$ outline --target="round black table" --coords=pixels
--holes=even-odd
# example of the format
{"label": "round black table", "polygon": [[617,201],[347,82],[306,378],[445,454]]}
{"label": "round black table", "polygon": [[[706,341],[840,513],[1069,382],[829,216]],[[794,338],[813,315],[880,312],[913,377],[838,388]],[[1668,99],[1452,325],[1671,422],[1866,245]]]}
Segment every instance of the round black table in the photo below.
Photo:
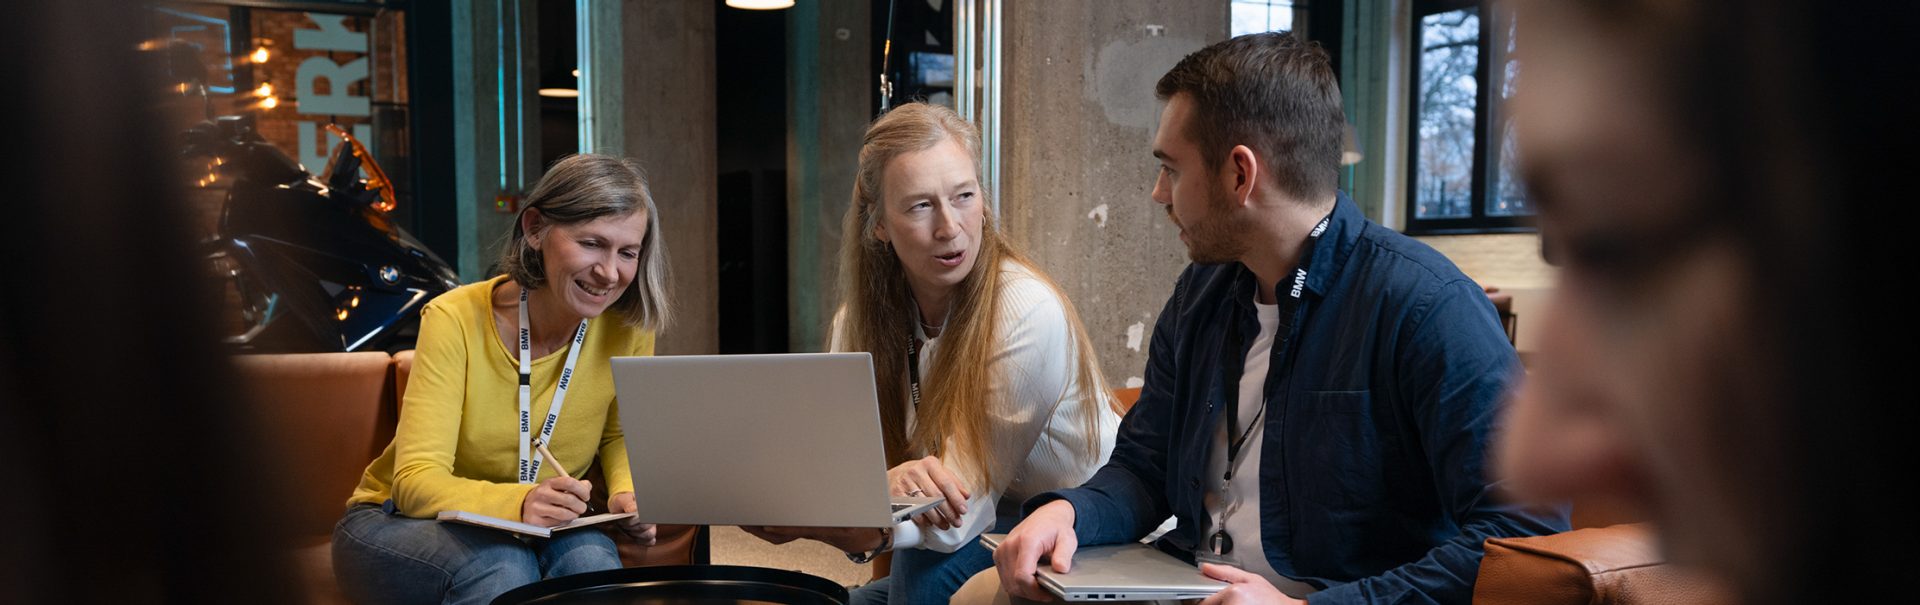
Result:
{"label": "round black table", "polygon": [[848,602],[849,593],[843,586],[823,578],[798,572],[756,567],[721,565],[635,567],[581,574],[545,580],[521,587],[502,595],[493,601],[493,605],[570,604],[612,605],[617,604],[731,605],[742,604],[843,605]]}

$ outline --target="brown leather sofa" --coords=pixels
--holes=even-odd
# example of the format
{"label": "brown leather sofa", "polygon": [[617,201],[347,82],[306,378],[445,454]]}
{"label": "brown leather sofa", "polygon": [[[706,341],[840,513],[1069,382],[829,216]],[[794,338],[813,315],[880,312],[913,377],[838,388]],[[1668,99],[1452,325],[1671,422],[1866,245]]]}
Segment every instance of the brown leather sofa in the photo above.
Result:
{"label": "brown leather sofa", "polygon": [[1666,564],[1650,526],[1640,523],[1578,529],[1550,536],[1489,539],[1485,544],[1485,553],[1476,584],[1474,603],[1483,605],[1626,604],[1716,604],[1732,602],[1710,581],[1691,572]]}
{"label": "brown leather sofa", "polygon": [[1476,582],[1474,602],[1479,605],[1598,605],[1609,604],[1716,605],[1733,602],[1711,579],[1667,563],[1659,547],[1658,536],[1639,512],[1618,503],[1595,500],[1573,503],[1572,531],[1547,536],[1488,539],[1484,544],[1485,553]]}
{"label": "brown leather sofa", "polygon": [[[294,557],[299,575],[314,603],[346,603],[333,577],[330,543],[333,527],[345,511],[345,502],[368,464],[383,451],[392,438],[412,361],[411,350],[392,356],[377,352],[263,355],[238,356],[234,362],[257,411],[256,420],[275,445],[274,455],[284,463],[284,472],[271,479],[290,492],[293,506],[281,514],[296,540]],[[707,563],[705,528],[663,525],[656,545],[642,546],[613,531],[624,563],[630,566]]]}

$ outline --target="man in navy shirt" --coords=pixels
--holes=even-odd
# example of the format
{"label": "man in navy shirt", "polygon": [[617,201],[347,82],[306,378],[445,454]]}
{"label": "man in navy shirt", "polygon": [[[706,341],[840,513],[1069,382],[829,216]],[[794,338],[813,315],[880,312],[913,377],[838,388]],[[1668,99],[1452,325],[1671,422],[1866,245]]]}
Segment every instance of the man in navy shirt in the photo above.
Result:
{"label": "man in navy shirt", "polygon": [[1142,396],[1123,422],[1111,461],[1081,487],[1039,495],[1026,504],[1028,515],[994,554],[1000,584],[1011,596],[1050,601],[1032,575],[1044,555],[1056,571],[1068,571],[1076,546],[1138,541],[1171,515],[1179,524],[1155,544],[1179,557],[1209,561],[1201,571],[1231,585],[1207,602],[1311,603],[1469,603],[1486,537],[1549,534],[1567,529],[1566,510],[1529,510],[1501,501],[1487,475],[1487,448],[1502,397],[1518,369],[1517,358],[1481,288],[1434,249],[1367,220],[1336,186],[1344,120],[1339,90],[1322,49],[1283,32],[1235,37],[1189,55],[1159,81],[1155,94],[1166,102],[1152,152],[1162,164],[1152,197],[1169,211],[1194,262],[1181,275],[1155,326]]}

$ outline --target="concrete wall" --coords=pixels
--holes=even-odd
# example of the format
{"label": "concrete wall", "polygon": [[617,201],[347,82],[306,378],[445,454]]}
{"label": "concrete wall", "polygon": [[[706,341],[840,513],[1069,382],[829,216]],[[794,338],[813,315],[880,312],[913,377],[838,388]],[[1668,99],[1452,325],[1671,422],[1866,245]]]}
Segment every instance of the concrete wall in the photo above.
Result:
{"label": "concrete wall", "polygon": [[1149,154],[1160,108],[1151,90],[1155,81],[1185,55],[1227,37],[1227,2],[1199,3],[1169,0],[1054,0],[1007,3],[1002,155],[1001,218],[1006,229],[1067,292],[1089,330],[1105,371],[1116,386],[1136,385],[1145,367],[1147,339],[1179,273],[1187,262],[1184,249],[1163,210],[1149,199],[1157,163]]}
{"label": "concrete wall", "polygon": [[826,332],[836,305],[837,254],[841,238],[840,225],[850,199],[862,139],[871,115],[870,91],[876,74],[868,55],[870,8],[866,2],[802,2],[788,10],[788,231],[789,349],[796,352],[825,350]]}

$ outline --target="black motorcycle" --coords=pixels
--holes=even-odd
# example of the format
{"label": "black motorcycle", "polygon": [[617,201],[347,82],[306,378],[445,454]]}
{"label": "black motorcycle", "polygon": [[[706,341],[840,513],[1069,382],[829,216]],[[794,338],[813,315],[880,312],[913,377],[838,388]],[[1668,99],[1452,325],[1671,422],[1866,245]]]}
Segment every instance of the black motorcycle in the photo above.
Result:
{"label": "black motorcycle", "polygon": [[460,285],[452,268],[387,216],[395,204],[394,187],[362,144],[341,128],[328,126],[342,140],[323,176],[315,176],[258,134],[248,116],[223,116],[197,124],[187,132],[183,156],[190,162],[204,161],[208,170],[197,186],[227,189],[216,233],[202,244],[206,262],[226,291],[228,307],[234,312],[225,341],[244,352],[397,351],[414,347],[421,308],[434,297]]}

